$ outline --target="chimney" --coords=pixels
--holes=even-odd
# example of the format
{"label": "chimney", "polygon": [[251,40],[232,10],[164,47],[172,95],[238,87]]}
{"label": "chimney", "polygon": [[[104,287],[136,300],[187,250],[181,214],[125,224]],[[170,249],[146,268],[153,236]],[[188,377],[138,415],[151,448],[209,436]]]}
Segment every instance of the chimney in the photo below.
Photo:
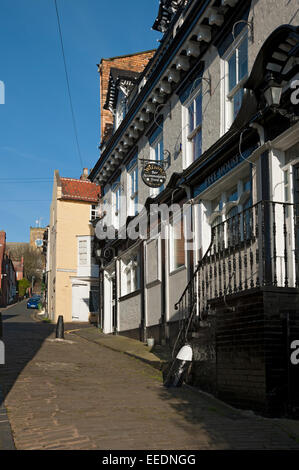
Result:
{"label": "chimney", "polygon": [[88,168],[84,168],[83,171],[82,176],[81,174],[80,180],[82,180],[86,181],[88,178],[89,172]]}

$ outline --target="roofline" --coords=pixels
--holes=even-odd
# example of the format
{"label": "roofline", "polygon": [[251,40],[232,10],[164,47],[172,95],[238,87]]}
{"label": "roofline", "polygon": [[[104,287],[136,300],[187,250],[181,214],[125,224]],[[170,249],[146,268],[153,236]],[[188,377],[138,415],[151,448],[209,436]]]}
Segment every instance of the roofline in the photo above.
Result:
{"label": "roofline", "polygon": [[83,180],[74,178],[66,177],[60,177],[60,181],[65,181],[63,180],[72,181],[83,183],[89,183],[94,184],[99,187],[100,187],[100,185],[94,182],[92,182],[89,180]]}
{"label": "roofline", "polygon": [[122,58],[135,56],[144,54],[156,51],[158,49],[156,48],[148,50],[144,51],[141,51],[134,53],[122,55],[112,57],[108,58],[103,58],[101,59],[100,64],[97,64],[98,68],[102,63],[104,61],[108,61],[117,59]]}

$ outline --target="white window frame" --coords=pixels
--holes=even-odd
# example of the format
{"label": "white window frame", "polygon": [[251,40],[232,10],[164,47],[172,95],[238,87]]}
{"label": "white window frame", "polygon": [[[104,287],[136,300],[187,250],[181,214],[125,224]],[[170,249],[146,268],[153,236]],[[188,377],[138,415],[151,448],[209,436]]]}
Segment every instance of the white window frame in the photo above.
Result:
{"label": "white window frame", "polygon": [[[125,296],[133,293],[139,290],[140,288],[141,275],[140,270],[140,256],[139,252],[134,252],[136,253],[131,254],[129,259],[125,260],[125,259],[121,260],[121,263],[123,275],[121,281],[121,296]],[[137,281],[135,284],[135,276]],[[130,288],[127,286],[130,285]],[[137,277],[136,275],[137,272]]]}
{"label": "white window frame", "polygon": [[[202,144],[200,154],[196,158],[193,152],[193,139],[200,133],[202,137],[202,103],[201,101],[200,118],[200,122],[195,126],[191,132],[189,130],[189,109],[192,104],[195,105],[197,98],[201,95],[202,100],[202,86],[200,85],[188,98],[185,102],[182,107],[182,112],[183,142],[183,168],[185,169],[193,163],[202,153]],[[195,109],[195,121],[197,120],[196,111]]]}
{"label": "white window frame", "polygon": [[[128,172],[128,215],[133,216],[137,215],[138,211],[138,163],[136,163]],[[132,179],[134,173],[136,175],[135,176],[134,180]],[[133,188],[132,185],[132,181],[133,183]]]}
{"label": "white window frame", "polygon": [[117,183],[119,184],[116,184],[112,192],[112,206],[113,214],[112,212],[113,226],[117,229],[119,229],[120,222],[121,200],[121,183]]}
{"label": "white window frame", "polygon": [[[229,48],[221,60],[221,78],[222,76],[221,85],[221,135],[225,134],[229,129],[234,121],[234,103],[233,99],[243,86],[248,77],[248,70],[246,75],[240,80],[238,80],[239,61],[239,57],[238,55],[240,46],[243,41],[247,39],[247,70],[248,68],[248,31],[246,30],[241,32],[234,42]],[[236,84],[234,88],[229,92],[229,60],[235,52],[236,54]]]}
{"label": "white window frame", "polygon": [[100,205],[98,204],[92,204],[90,207],[90,220],[92,221],[97,219],[99,214]]}
{"label": "white window frame", "polygon": [[[162,131],[151,145],[150,152],[150,159],[155,161],[158,162],[164,160],[164,146],[163,133]],[[157,188],[150,188],[150,196],[154,197],[164,190],[164,183],[161,187]],[[161,142],[162,144],[162,153],[161,150]],[[159,156],[161,158],[156,158]]]}

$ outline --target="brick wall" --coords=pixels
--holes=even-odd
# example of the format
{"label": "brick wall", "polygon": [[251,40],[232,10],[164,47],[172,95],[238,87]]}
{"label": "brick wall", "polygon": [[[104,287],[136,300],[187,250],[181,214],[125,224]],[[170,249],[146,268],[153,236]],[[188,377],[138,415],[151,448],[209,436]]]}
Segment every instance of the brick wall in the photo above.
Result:
{"label": "brick wall", "polygon": [[227,301],[228,307],[222,303],[217,306],[216,345],[217,367],[217,393],[220,398],[238,407],[263,410],[266,402],[265,365],[264,350],[264,316],[263,293],[258,291],[255,295],[239,296]]}
{"label": "brick wall", "polygon": [[102,108],[105,104],[109,81],[110,68],[118,68],[124,70],[129,70],[139,72],[139,73],[143,71],[148,62],[154,54],[155,50],[140,53],[106,59],[102,59],[99,68],[100,78],[101,122],[101,137],[102,141],[105,134],[105,129],[107,130],[113,123],[113,116],[111,112]]}
{"label": "brick wall", "polygon": [[296,289],[271,288],[248,290],[246,294],[235,295],[227,297],[225,305],[222,301],[213,302],[213,307],[216,311],[216,388],[218,397],[236,407],[256,410],[266,415],[275,416],[299,416],[299,397],[298,392],[299,382],[298,365],[291,365],[290,360],[291,351],[290,344],[295,339],[299,340],[299,295]]}

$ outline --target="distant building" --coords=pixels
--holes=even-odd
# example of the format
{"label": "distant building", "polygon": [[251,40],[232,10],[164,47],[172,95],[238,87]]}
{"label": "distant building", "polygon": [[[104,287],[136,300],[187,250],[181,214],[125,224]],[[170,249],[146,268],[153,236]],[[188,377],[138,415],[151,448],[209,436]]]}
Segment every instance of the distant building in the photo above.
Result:
{"label": "distant building", "polygon": [[45,230],[46,230],[45,227],[30,227],[30,240],[29,245],[42,251],[43,247],[43,238]]}
{"label": "distant building", "polygon": [[89,172],[85,168],[81,179],[64,178],[60,176],[57,169],[54,174],[53,197],[50,212],[50,224],[45,237],[47,248],[46,258],[47,262],[46,270],[47,294],[46,303],[49,317],[56,322],[59,315],[63,315],[65,321],[88,321],[93,313],[98,312],[98,267],[94,258],[93,245],[94,230],[91,220],[96,218],[97,207],[100,194],[100,186],[85,179]]}

